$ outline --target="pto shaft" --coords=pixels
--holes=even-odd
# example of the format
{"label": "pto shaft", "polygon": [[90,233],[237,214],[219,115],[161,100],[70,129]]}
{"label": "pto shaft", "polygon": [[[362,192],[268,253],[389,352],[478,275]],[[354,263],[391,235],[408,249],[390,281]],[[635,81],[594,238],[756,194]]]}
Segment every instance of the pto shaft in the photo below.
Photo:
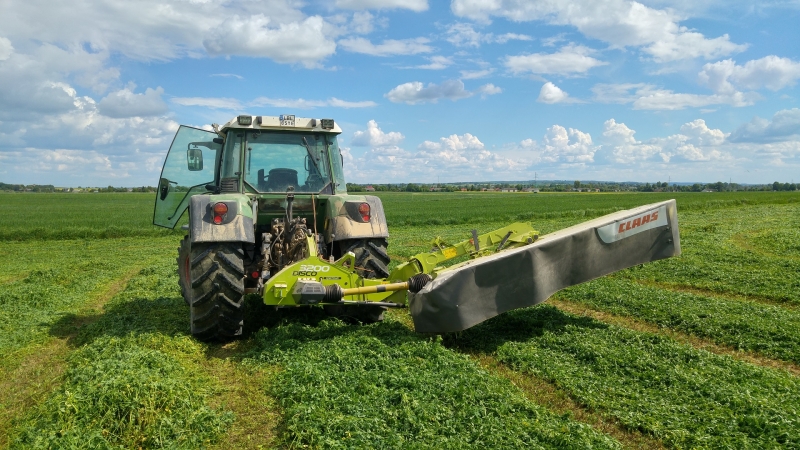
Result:
{"label": "pto shaft", "polygon": [[432,277],[426,274],[417,274],[405,282],[375,285],[344,289],[340,286],[336,284],[326,286],[326,291],[324,299],[325,303],[337,303],[342,301],[343,297],[362,294],[367,294],[408,290],[412,292],[419,292],[426,284],[432,280]]}

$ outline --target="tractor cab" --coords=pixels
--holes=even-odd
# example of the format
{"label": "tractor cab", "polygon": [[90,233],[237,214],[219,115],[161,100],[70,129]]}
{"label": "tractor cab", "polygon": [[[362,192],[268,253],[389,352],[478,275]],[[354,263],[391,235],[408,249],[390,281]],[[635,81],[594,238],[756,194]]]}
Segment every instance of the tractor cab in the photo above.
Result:
{"label": "tractor cab", "polygon": [[[159,183],[154,215],[154,225],[173,228],[190,203],[190,198],[196,194],[244,194],[259,200],[273,199],[279,201],[290,191],[302,198],[306,196],[327,196],[346,193],[341,156],[336,137],[342,130],[330,119],[309,119],[286,115],[274,117],[240,115],[221,127],[214,125],[215,132],[182,125],[175,136],[164,164]],[[272,213],[280,214],[280,208]]]}

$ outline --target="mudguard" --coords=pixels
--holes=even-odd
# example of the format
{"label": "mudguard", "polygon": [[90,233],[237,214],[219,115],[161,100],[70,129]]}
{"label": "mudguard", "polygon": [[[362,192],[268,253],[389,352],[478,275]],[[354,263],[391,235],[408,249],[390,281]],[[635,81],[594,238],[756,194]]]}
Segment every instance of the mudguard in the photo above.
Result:
{"label": "mudguard", "polygon": [[[328,208],[327,216],[329,220],[325,228],[325,236],[326,242],[338,241],[348,239],[373,238],[389,237],[388,228],[381,200],[377,196],[336,195],[329,197],[327,204]],[[357,211],[358,205],[365,202],[370,205],[370,219],[367,223],[361,219]]]}
{"label": "mudguard", "polygon": [[[195,195],[191,197],[189,209],[190,217],[190,238],[192,243],[203,242],[242,242],[255,243],[254,228],[253,200],[243,194],[221,194],[219,195]],[[224,202],[228,207],[228,212],[221,224],[213,224],[212,205],[219,202]]]}
{"label": "mudguard", "polygon": [[437,333],[461,331],[507,311],[539,304],[561,289],[597,278],[636,265],[680,255],[680,242],[675,199],[611,214],[543,236],[533,244],[472,260],[439,272],[435,278],[416,294],[409,292],[410,310],[416,331]]}

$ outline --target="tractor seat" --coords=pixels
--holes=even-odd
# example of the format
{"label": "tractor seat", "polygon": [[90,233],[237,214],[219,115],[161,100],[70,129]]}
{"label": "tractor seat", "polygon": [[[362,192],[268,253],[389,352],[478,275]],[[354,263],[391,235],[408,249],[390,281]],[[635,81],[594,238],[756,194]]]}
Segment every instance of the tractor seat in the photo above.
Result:
{"label": "tractor seat", "polygon": [[298,173],[296,170],[287,168],[277,168],[270,170],[263,185],[262,183],[261,176],[262,172],[259,173],[259,186],[264,186],[268,192],[282,192],[287,190],[289,186],[297,188],[298,184]]}

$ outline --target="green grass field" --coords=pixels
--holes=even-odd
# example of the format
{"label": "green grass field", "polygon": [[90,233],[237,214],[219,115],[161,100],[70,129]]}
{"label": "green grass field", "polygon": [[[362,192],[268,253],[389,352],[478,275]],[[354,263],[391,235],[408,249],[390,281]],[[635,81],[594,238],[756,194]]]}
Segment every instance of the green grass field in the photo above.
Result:
{"label": "green grass field", "polygon": [[677,198],[683,256],[631,269],[557,293],[549,304],[506,313],[462,333],[426,337],[412,332],[407,311],[393,310],[384,322],[367,326],[349,326],[316,310],[269,311],[249,297],[245,339],[223,345],[200,344],[188,336],[188,312],[177,287],[175,251],[183,233],[150,226],[154,198],[147,194],[2,194],[0,224],[0,408],[0,448],[680,448],[800,448],[800,193],[608,194],[382,193],[391,232],[389,252],[397,262],[426,249],[435,235],[451,242],[467,238],[472,227],[483,233],[512,221],[529,221],[543,234],[617,210],[670,198]]}

